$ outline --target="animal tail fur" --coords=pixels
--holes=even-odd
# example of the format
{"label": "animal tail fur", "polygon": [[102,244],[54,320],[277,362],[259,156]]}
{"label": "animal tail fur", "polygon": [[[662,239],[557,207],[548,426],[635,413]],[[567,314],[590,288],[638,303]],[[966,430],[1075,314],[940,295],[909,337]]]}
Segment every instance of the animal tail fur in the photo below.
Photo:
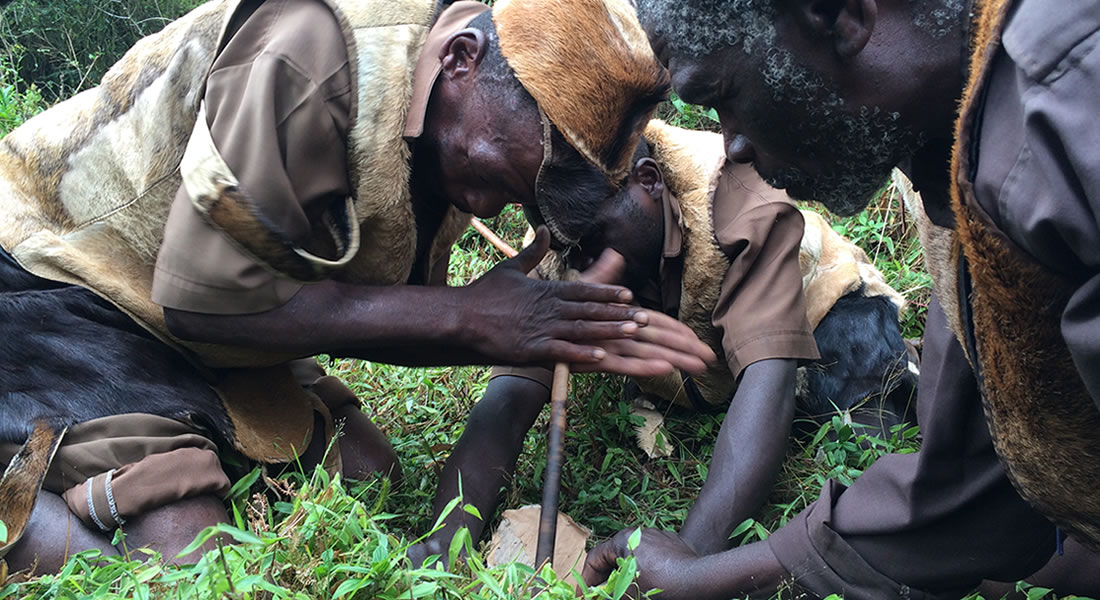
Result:
{"label": "animal tail fur", "polygon": [[29,520],[44,479],[67,428],[57,428],[43,421],[39,421],[31,434],[19,451],[12,459],[0,479],[0,518],[7,530],[7,539],[0,543],[0,557],[4,556],[21,537]]}

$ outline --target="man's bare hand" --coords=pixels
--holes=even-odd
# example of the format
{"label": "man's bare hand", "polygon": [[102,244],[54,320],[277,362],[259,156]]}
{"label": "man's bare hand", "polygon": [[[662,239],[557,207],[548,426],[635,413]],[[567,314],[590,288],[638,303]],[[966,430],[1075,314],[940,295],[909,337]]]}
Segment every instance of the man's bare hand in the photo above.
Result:
{"label": "man's bare hand", "polygon": [[605,581],[617,565],[618,559],[634,555],[637,562],[637,587],[633,590],[637,595],[653,589],[664,590],[656,597],[662,600],[692,599],[697,600],[720,599],[735,597],[772,598],[780,588],[798,590],[791,582],[791,577],[775,556],[767,542],[757,542],[708,556],[700,556],[693,550],[674,532],[651,529],[642,530],[639,546],[631,553],[628,542],[635,529],[625,529],[589,552],[582,575],[588,585],[596,585]]}
{"label": "man's bare hand", "polygon": [[606,581],[611,572],[617,567],[618,559],[634,555],[637,561],[638,573],[636,594],[659,588],[663,590],[658,597],[664,600],[673,600],[681,598],[699,598],[696,579],[692,572],[701,559],[673,532],[654,529],[643,529],[639,546],[632,553],[628,546],[628,541],[635,528],[623,529],[611,539],[599,545],[588,553],[582,575],[587,585],[597,585]]}
{"label": "man's bare hand", "polygon": [[666,316],[629,305],[634,296],[627,288],[606,283],[617,279],[623,265],[622,257],[614,252],[605,253],[577,282],[540,281],[526,276],[541,260],[549,247],[549,234],[540,226],[533,243],[514,258],[500,264],[465,289],[474,296],[465,303],[468,331],[480,353],[502,364],[546,364],[569,361],[577,371],[603,371],[635,376],[651,376],[669,373],[676,369],[698,372],[715,359],[713,352],[685,326]]}
{"label": "man's bare hand", "polygon": [[593,342],[606,351],[606,357],[592,364],[574,364],[571,369],[577,372],[601,371],[648,377],[665,375],[675,367],[694,374],[702,373],[707,364],[717,360],[712,350],[698,339],[692,330],[682,323],[663,313],[642,308],[635,316],[635,321],[643,324],[632,337]]}
{"label": "man's bare hand", "polygon": [[[572,369],[577,372],[599,371],[628,374],[634,376],[660,376],[670,372],[670,365],[697,374],[702,372],[708,363],[718,360],[712,350],[698,339],[694,332],[684,324],[661,312],[643,309],[634,314],[634,320],[642,326],[629,338],[617,339],[595,342],[597,346],[607,351],[606,358],[594,363],[573,365]],[[601,254],[600,258],[580,275],[579,281],[604,284],[618,281],[626,262],[620,253],[608,248]]]}
{"label": "man's bare hand", "polygon": [[220,315],[165,309],[165,319],[170,331],[183,339],[284,353],[290,356],[309,356],[322,353],[411,366],[477,364],[528,365],[552,366],[556,362],[569,362],[580,370],[599,370],[631,375],[657,375],[679,368],[696,373],[714,354],[684,326],[657,318],[651,313],[631,304],[634,295],[625,287],[605,283],[616,279],[623,258],[613,253],[594,264],[580,282],[543,281],[526,277],[547,252],[549,237],[544,228],[539,230],[534,243],[514,258],[502,262],[472,284],[459,288],[411,285],[367,286],[328,280],[305,286],[284,304],[271,310],[243,315]]}

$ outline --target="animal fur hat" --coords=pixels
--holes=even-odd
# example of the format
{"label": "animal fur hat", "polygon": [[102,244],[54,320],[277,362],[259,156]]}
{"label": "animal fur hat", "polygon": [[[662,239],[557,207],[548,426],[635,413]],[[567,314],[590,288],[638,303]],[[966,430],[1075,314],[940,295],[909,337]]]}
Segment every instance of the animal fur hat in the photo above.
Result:
{"label": "animal fur hat", "polygon": [[496,0],[492,14],[502,53],[518,79],[569,144],[595,165],[614,183],[622,181],[630,172],[632,155],[644,127],[669,89],[669,75],[657,60],[637,19],[636,8],[632,0]]}

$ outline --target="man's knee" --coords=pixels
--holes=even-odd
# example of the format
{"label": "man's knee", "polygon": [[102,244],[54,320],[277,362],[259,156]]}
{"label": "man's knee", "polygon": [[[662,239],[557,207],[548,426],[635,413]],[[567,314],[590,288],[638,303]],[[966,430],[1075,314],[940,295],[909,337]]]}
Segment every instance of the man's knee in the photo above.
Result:
{"label": "man's knee", "polygon": [[118,552],[112,547],[108,538],[100,532],[85,525],[72,513],[61,496],[42,489],[38,495],[35,507],[22,537],[11,549],[5,558],[13,572],[34,567],[36,573],[53,573],[59,571],[69,556],[78,552],[95,549],[106,555],[114,555]]}
{"label": "man's knee", "polygon": [[399,460],[390,442],[382,432],[362,410],[361,403],[355,394],[338,378],[331,376],[319,377],[310,388],[322,401],[330,412],[333,420],[341,428],[342,434],[338,441],[344,476],[351,479],[367,479],[378,475],[387,476],[395,480],[400,479],[402,471]]}
{"label": "man's knee", "polygon": [[333,412],[333,419],[341,425],[343,435],[339,438],[340,451],[343,467],[343,475],[348,478],[362,480],[380,475],[390,477],[393,481],[401,480],[402,470],[399,459],[388,439],[369,417],[356,406],[345,405]]}
{"label": "man's knee", "polygon": [[497,374],[497,368],[493,368],[495,376],[491,378],[483,397],[474,407],[470,415],[468,428],[486,424],[487,426],[502,432],[511,429],[522,438],[549,400],[550,392],[550,384],[537,379],[519,376]]}
{"label": "man's knee", "polygon": [[164,561],[173,564],[184,564],[197,562],[203,552],[214,549],[217,544],[215,537],[210,538],[194,551],[184,556],[178,556],[180,552],[192,543],[205,529],[228,521],[228,515],[223,502],[217,495],[203,494],[182,499],[163,505],[133,517],[122,527],[125,536],[124,547],[120,545],[119,549],[132,551],[137,548],[147,548],[160,552]]}

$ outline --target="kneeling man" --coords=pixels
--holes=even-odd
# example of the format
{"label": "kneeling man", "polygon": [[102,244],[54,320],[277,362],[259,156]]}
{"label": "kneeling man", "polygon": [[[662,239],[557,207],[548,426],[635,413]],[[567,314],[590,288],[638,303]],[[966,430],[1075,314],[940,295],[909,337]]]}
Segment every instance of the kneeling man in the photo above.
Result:
{"label": "kneeling man", "polygon": [[[545,231],[530,252],[460,289],[428,284],[444,283],[449,249],[473,214],[492,217],[508,203],[522,203],[559,238],[568,240],[630,169],[630,150],[667,87],[667,75],[653,57],[628,0],[504,0],[494,6],[460,1],[440,9],[436,0],[274,0],[260,3],[213,0],[139,43],[94,87],[26,122],[0,144],[0,245],[4,257],[0,274],[0,388],[11,477],[23,482],[21,502],[0,504],[14,567],[58,568],[66,552],[94,546],[110,553],[111,533],[119,526],[133,535],[128,546],[152,545],[171,557],[203,527],[226,518],[218,499],[230,485],[216,458],[230,452],[264,463],[319,460],[338,416],[349,434],[329,459],[352,477],[393,469],[392,453],[344,385],[293,359],[324,353],[409,365],[481,363],[542,364],[568,360],[578,368],[641,374],[701,369],[712,354],[689,331],[661,314],[632,307],[626,288],[587,282],[537,282],[525,276],[548,246]],[[23,533],[38,483],[45,479],[41,501]],[[141,519],[161,507],[183,512]],[[570,51],[580,39],[591,45],[587,52]]]}

